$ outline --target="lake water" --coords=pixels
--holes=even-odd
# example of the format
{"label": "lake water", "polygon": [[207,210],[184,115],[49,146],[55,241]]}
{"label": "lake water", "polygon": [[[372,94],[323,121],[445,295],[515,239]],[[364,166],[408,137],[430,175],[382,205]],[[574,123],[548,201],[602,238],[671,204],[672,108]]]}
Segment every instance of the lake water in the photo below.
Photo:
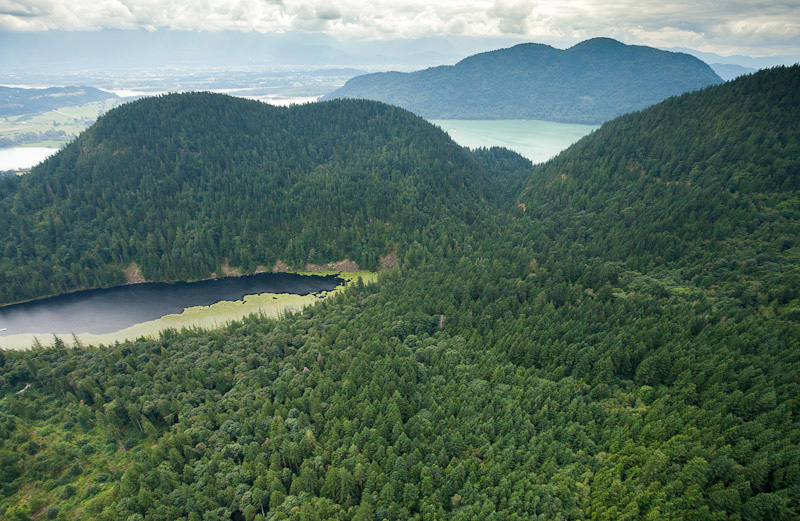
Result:
{"label": "lake water", "polygon": [[241,300],[245,295],[268,293],[287,293],[303,295],[332,290],[344,281],[336,276],[307,276],[284,273],[264,273],[239,277],[233,277],[188,283],[144,283],[97,290],[87,290],[10,306],[0,307],[0,330],[0,337],[29,333],[56,333],[60,334],[81,333],[102,334],[115,332],[143,322],[157,319],[169,314],[181,313],[185,308],[196,306],[208,306],[217,302]]}
{"label": "lake water", "polygon": [[533,120],[429,120],[447,132],[458,144],[471,148],[499,146],[513,150],[537,164],[546,161],[599,127],[591,125],[570,124]]}
{"label": "lake water", "polygon": [[8,148],[0,148],[0,171],[23,169],[31,168],[41,162],[48,157],[58,151],[58,148],[38,147],[12,147]]}

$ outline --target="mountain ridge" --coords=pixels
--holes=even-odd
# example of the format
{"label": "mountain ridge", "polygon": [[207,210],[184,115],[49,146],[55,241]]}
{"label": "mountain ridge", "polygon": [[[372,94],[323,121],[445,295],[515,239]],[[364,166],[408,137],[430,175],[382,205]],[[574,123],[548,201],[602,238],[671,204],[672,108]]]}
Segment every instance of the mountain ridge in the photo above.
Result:
{"label": "mountain ridge", "polygon": [[322,98],[361,97],[399,105],[428,119],[535,119],[579,123],[597,123],[627,112],[640,109],[674,95],[722,82],[708,65],[690,55],[659,50],[642,46],[630,46],[609,38],[595,38],[561,51],[545,44],[525,43],[508,48],[481,53],[465,58],[451,66],[440,66],[409,73],[375,73],[352,78],[344,86]]}
{"label": "mountain ridge", "polygon": [[494,181],[472,153],[454,143],[442,130],[407,111],[377,102],[347,100],[283,107],[211,93],[188,93],[146,98],[112,109],[72,143],[19,179],[6,180],[0,187],[0,215],[9,225],[4,232],[5,248],[0,256],[0,302],[6,303],[75,289],[105,287],[124,282],[123,270],[134,261],[149,281],[197,280],[220,272],[224,263],[252,273],[259,266],[273,266],[278,260],[300,269],[308,263],[321,264],[348,258],[367,270],[377,268],[380,256],[409,241],[411,230],[440,219],[472,221],[479,206],[495,196]]}

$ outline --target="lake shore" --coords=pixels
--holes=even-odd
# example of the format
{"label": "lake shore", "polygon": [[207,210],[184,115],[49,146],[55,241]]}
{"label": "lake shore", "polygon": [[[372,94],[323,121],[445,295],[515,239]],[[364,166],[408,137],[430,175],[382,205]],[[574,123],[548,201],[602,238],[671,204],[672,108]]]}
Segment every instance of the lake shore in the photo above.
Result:
{"label": "lake shore", "polygon": [[264,293],[244,296],[242,300],[217,302],[208,306],[197,306],[186,308],[180,313],[166,315],[158,319],[139,323],[116,332],[103,334],[78,333],[74,334],[30,333],[0,337],[0,349],[24,350],[33,347],[37,341],[43,346],[52,346],[57,336],[68,346],[75,344],[75,338],[81,345],[106,345],[142,337],[157,337],[162,330],[188,328],[215,329],[254,314],[261,314],[267,317],[279,317],[288,313],[293,313],[342,291],[351,283],[360,278],[365,284],[375,282],[378,276],[377,272],[345,272],[325,271],[310,273],[298,273],[302,275],[336,275],[345,281],[333,290],[305,295],[282,293]]}

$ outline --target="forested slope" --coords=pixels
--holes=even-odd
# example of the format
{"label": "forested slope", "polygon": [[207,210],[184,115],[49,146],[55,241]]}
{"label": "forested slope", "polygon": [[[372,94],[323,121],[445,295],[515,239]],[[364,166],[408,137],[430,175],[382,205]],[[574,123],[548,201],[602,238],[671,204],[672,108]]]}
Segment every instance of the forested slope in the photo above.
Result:
{"label": "forested slope", "polygon": [[452,66],[440,66],[410,73],[391,72],[367,74],[350,79],[345,85],[324,98],[362,98],[379,100],[406,108],[426,118],[452,119],[530,119],[582,123],[600,123],[622,114],[654,104],[666,98],[722,82],[707,64],[689,55],[664,51],[642,46],[630,46],[609,38],[594,38],[563,50],[540,44],[524,44],[471,56]]}
{"label": "forested slope", "polygon": [[0,183],[0,221],[5,222],[0,250],[0,304],[78,289],[110,286],[124,282],[123,269],[134,261],[149,280],[193,280],[209,276],[226,263],[250,273],[259,265],[270,268],[279,260],[301,270],[307,262],[319,264],[348,258],[366,269],[376,269],[381,255],[410,244],[415,230],[435,222],[449,227],[455,221],[472,222],[479,208],[515,183],[494,183],[495,177],[466,150],[453,143],[445,133],[407,111],[370,101],[340,101],[285,108],[209,93],[191,93],[143,99],[112,110],[75,141],[27,175]]}
{"label": "forested slope", "polygon": [[753,304],[756,292],[768,291],[770,299],[786,304],[800,296],[800,125],[800,78],[797,67],[770,70],[698,92],[671,99],[645,111],[617,118],[537,170],[519,200],[528,206],[526,215],[535,226],[588,257],[620,262],[630,270],[659,273],[659,277],[717,292]]}
{"label": "forested slope", "polygon": [[[0,509],[7,519],[297,520],[522,519],[603,520],[788,520],[800,518],[800,382],[800,317],[795,276],[798,270],[797,97],[800,67],[765,71],[615,120],[533,172],[521,194],[512,188],[467,222],[419,228],[397,267],[369,286],[355,285],[339,296],[277,322],[255,317],[220,331],[174,333],[108,347],[0,352]],[[515,170],[514,156],[495,150],[477,153],[479,163]],[[670,233],[677,250],[657,232]]]}

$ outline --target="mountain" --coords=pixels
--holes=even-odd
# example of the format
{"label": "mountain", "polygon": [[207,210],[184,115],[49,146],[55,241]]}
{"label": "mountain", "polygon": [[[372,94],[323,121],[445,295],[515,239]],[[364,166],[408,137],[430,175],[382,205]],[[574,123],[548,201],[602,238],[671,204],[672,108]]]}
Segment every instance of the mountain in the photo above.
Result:
{"label": "mountain", "polygon": [[792,269],[786,266],[795,263],[798,243],[794,236],[800,215],[793,206],[800,186],[800,161],[793,155],[800,140],[800,129],[793,123],[800,115],[800,67],[779,68],[740,78],[729,85],[715,87],[668,100],[641,113],[622,116],[602,126],[590,139],[581,140],[538,171],[519,198],[541,225],[558,214],[561,223],[551,223],[555,228],[592,229],[591,241],[573,237],[576,242],[586,244],[588,254],[620,262],[637,271],[647,271],[653,266],[673,270],[676,277],[702,287],[711,270],[716,284],[741,286],[738,291],[745,292],[750,276],[756,276],[770,287],[792,286]]}
{"label": "mountain", "polygon": [[[445,216],[400,231],[411,239],[398,250],[399,263],[371,285],[354,284],[340,295],[278,321],[255,316],[217,331],[180,331],[104,347],[52,348],[0,353],[0,509],[3,519],[375,520],[591,519],[595,520],[796,519],[800,516],[800,383],[800,195],[799,66],[763,71],[679,97],[608,122],[551,161],[535,168],[501,149],[480,150],[470,156],[477,176],[488,168],[487,191],[439,192],[439,181],[406,169],[412,180],[421,175]],[[323,104],[324,114],[379,110],[428,128],[405,112],[369,102]],[[471,216],[448,217],[451,203],[462,198],[482,200]],[[362,149],[377,158],[394,150],[389,145]],[[422,133],[437,149],[445,143],[436,132]],[[198,119],[209,108],[194,98]],[[136,134],[135,124],[118,132]]]}
{"label": "mountain", "polygon": [[77,71],[92,76],[92,71],[128,71],[139,69],[153,75],[154,70],[163,69],[254,67],[260,70],[285,71],[287,67],[296,68],[343,66],[419,67],[451,62],[463,55],[463,48],[476,52],[492,45],[504,45],[510,40],[461,37],[434,37],[414,39],[368,40],[345,38],[303,31],[290,31],[279,34],[236,30],[202,31],[170,30],[159,28],[153,31],[104,29],[93,31],[72,31],[56,30],[27,32],[0,30],[0,70],[22,82],[31,77],[46,81],[54,75],[74,75]]}
{"label": "mountain", "polygon": [[559,50],[543,44],[522,44],[509,48],[470,56],[453,66],[441,66],[410,73],[391,72],[370,74],[352,78],[341,88],[328,95],[324,99],[345,98],[367,98],[401,106],[426,118],[449,119],[534,119],[565,122],[594,123],[605,121],[621,114],[646,107],[671,96],[719,83],[720,79],[706,64],[691,56],[640,46],[629,46],[608,38],[597,38],[585,41],[565,50]]}
{"label": "mountain", "polygon": [[745,74],[749,74],[758,70],[754,68],[744,67],[734,64],[711,63],[710,66],[714,72],[726,81],[736,78]]}
{"label": "mountain", "polygon": [[61,107],[86,104],[92,102],[105,100],[118,97],[114,94],[100,90],[93,87],[82,86],[60,87],[55,87],[40,89],[0,87],[0,117],[18,115],[33,114],[50,111]]}
{"label": "mountain", "polygon": [[[698,516],[708,519],[739,515],[744,519],[795,519],[798,515],[793,445],[800,437],[794,418],[800,355],[794,347],[800,340],[800,151],[800,66],[766,70],[697,92],[670,99],[649,109],[612,120],[534,172],[518,199],[518,217],[528,222],[518,239],[534,253],[548,300],[556,299],[562,310],[503,330],[507,336],[523,339],[511,348],[518,363],[541,368],[548,374],[570,374],[586,381],[603,370],[632,382],[635,394],[657,389],[655,401],[644,398],[641,416],[622,427],[626,432],[595,476],[592,490],[594,519],[613,519],[635,506],[631,518],[681,519],[690,517],[673,491],[695,499]],[[587,286],[598,300],[613,304],[614,310],[581,306]]]}
{"label": "mountain", "polygon": [[123,269],[135,262],[148,280],[195,280],[209,276],[227,263],[250,273],[259,266],[267,270],[280,261],[301,270],[307,263],[322,264],[347,258],[364,268],[375,269],[381,256],[413,239],[410,233],[440,219],[471,221],[485,200],[495,197],[490,177],[473,154],[455,144],[444,132],[407,111],[371,101],[340,101],[283,108],[211,93],[192,93],[144,99],[118,107],[99,119],[88,131],[25,176],[0,187],[0,219],[5,223],[0,268],[0,302],[6,303],[85,288],[104,287],[124,283]]}

